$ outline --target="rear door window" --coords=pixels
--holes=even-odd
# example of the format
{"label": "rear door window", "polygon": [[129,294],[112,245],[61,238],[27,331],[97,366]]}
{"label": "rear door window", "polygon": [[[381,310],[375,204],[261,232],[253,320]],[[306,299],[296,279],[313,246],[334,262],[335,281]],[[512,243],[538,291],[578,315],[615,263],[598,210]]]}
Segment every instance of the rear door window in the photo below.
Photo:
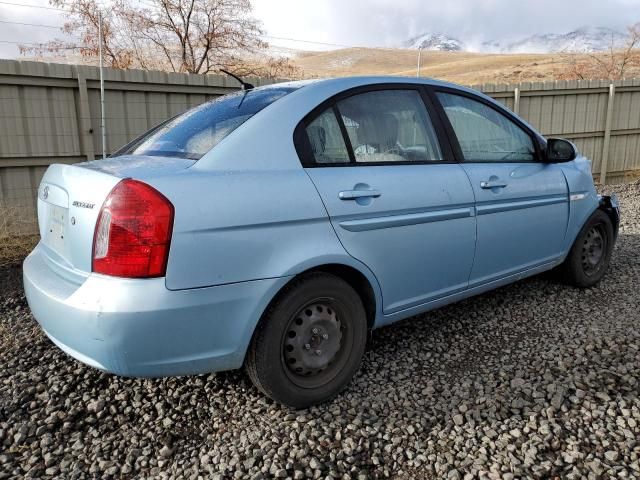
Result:
{"label": "rear door window", "polygon": [[420,162],[436,162],[444,159],[432,121],[420,94],[417,90],[390,89],[371,91],[353,95],[341,100],[321,113],[307,124],[305,131],[312,157],[312,164],[366,164]]}
{"label": "rear door window", "polygon": [[337,107],[345,126],[354,154],[356,163],[399,162],[418,162],[441,161],[443,158],[433,125],[419,92],[415,90],[381,90],[354,95],[338,102]]}

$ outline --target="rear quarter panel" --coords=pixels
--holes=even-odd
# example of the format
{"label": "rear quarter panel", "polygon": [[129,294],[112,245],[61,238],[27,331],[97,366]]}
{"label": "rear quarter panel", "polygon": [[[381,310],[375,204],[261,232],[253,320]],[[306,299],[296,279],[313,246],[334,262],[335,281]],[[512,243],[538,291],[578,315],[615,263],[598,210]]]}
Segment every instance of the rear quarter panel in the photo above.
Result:
{"label": "rear quarter panel", "polygon": [[326,211],[311,181],[302,169],[287,170],[206,172],[193,170],[172,177],[152,179],[148,182],[170,198],[175,207],[175,220],[166,279],[167,288],[174,290],[209,286],[291,275],[321,263],[330,263],[348,257],[338,240],[328,219]]}

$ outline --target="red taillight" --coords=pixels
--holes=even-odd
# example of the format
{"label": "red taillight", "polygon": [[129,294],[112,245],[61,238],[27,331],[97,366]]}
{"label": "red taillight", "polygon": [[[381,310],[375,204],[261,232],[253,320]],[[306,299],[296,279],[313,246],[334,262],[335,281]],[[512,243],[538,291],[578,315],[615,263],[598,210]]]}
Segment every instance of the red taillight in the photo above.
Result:
{"label": "red taillight", "polygon": [[147,184],[131,179],[125,179],[116,185],[110,193],[101,209],[94,234],[92,270],[97,273],[121,277],[138,278],[160,277],[165,276],[174,217],[174,207],[167,198]]}

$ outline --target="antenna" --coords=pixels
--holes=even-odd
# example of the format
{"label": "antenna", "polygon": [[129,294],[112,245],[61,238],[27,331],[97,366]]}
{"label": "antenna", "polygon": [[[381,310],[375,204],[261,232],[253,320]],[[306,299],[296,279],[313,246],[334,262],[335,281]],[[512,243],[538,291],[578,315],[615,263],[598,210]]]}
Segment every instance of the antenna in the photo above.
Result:
{"label": "antenna", "polygon": [[106,158],[106,138],[105,115],[105,103],[104,88],[103,65],[103,26],[102,11],[98,10],[99,22],[99,75],[100,83],[101,121],[102,153],[103,160]]}
{"label": "antenna", "polygon": [[251,84],[243,80],[238,76],[226,70],[222,69],[220,69],[220,71],[232,77],[238,81],[241,85],[241,89],[244,90],[252,90],[250,89],[256,88]]}

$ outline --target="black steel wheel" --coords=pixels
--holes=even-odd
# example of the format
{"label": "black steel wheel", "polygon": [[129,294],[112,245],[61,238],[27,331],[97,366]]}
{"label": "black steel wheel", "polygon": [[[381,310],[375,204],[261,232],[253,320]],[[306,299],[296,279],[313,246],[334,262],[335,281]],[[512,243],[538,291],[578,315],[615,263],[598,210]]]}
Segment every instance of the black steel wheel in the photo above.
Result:
{"label": "black steel wheel", "polygon": [[300,309],[290,320],[283,338],[282,358],[289,378],[295,383],[306,388],[323,384],[338,371],[344,362],[343,335],[348,335],[338,315],[331,299],[321,299]]}
{"label": "black steel wheel", "polygon": [[326,401],[339,393],[349,382],[358,369],[365,349],[367,333],[366,315],[361,299],[352,287],[342,279],[331,274],[316,272],[297,279],[282,292],[265,314],[258,325],[246,358],[245,367],[253,383],[262,391],[278,402],[297,408],[302,408]]}
{"label": "black steel wheel", "polygon": [[567,283],[582,288],[591,287],[600,281],[605,274],[608,268],[615,240],[612,223],[607,214],[601,210],[596,210],[587,221],[578,235],[565,261],[558,269],[562,279]]}
{"label": "black steel wheel", "polygon": [[597,274],[604,264],[605,254],[607,250],[607,234],[603,223],[599,223],[594,225],[587,231],[582,244],[581,261],[583,270],[585,275],[590,277]]}

